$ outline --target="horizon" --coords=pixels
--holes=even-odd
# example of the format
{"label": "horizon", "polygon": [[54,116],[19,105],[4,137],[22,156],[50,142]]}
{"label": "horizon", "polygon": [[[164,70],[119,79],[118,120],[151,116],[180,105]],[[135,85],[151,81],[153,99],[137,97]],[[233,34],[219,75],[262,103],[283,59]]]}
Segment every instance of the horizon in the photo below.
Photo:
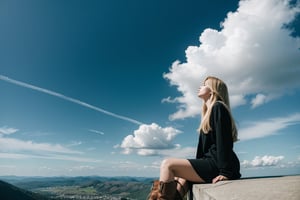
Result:
{"label": "horizon", "polygon": [[[8,175],[3,175],[5,176],[0,176],[0,178],[10,177],[21,178],[59,178],[94,178],[92,177],[99,178],[127,178],[146,179],[153,179],[160,178],[157,176],[148,176],[109,176],[94,175],[80,176],[67,176],[63,175],[53,176],[26,176]],[[277,174],[279,175],[256,176],[242,177],[238,179],[251,179],[262,178],[275,177],[294,176],[300,176],[300,174],[281,174],[283,175]]]}
{"label": "horizon", "polygon": [[300,2],[279,0],[248,0],[234,0],[229,3],[218,0],[203,2],[197,0],[164,2],[158,0],[141,2],[137,0],[123,1],[42,1],[30,0],[26,2],[3,0],[0,7],[0,22],[2,26],[0,52],[0,159],[0,175],[56,177],[63,176],[91,176],[158,177],[160,163],[165,157],[194,158],[198,140],[198,130],[202,102],[197,96],[197,90],[206,76],[210,75],[220,77],[228,86],[232,111],[239,133],[239,141],[234,144],[234,149],[240,161],[242,177],[296,175],[300,174],[300,109],[299,105],[300,93]]}

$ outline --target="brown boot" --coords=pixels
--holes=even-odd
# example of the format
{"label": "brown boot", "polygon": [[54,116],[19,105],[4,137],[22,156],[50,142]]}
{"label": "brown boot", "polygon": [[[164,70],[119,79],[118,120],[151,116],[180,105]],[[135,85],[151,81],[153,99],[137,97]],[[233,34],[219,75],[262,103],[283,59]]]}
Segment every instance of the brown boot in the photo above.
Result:
{"label": "brown boot", "polygon": [[166,182],[162,182],[161,180],[160,185],[160,195],[158,199],[159,200],[174,200],[177,192],[176,187],[177,187],[177,183],[174,181]]}
{"label": "brown boot", "polygon": [[148,200],[157,200],[159,198],[160,194],[160,190],[159,190],[160,188],[160,184],[159,180],[155,180],[153,183],[151,190],[151,191],[148,196],[147,199]]}
{"label": "brown boot", "polygon": [[[179,182],[172,181],[165,183],[161,181],[157,180],[156,179],[153,183],[151,190],[147,198],[147,200],[182,200],[181,193],[176,190],[177,184]],[[167,192],[171,192],[170,194]],[[171,195],[171,196],[168,195],[172,194]]]}
{"label": "brown boot", "polygon": [[177,190],[176,189],[176,193],[174,199],[175,200],[183,200],[183,199],[179,191]]}

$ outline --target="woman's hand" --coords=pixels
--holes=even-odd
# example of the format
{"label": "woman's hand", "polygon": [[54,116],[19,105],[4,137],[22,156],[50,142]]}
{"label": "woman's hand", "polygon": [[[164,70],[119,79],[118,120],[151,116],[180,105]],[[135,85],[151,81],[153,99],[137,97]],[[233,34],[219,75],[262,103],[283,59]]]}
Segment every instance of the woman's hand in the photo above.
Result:
{"label": "woman's hand", "polygon": [[222,175],[218,175],[220,176],[215,177],[212,182],[213,183],[218,183],[216,182],[220,181],[228,180],[228,178]]}

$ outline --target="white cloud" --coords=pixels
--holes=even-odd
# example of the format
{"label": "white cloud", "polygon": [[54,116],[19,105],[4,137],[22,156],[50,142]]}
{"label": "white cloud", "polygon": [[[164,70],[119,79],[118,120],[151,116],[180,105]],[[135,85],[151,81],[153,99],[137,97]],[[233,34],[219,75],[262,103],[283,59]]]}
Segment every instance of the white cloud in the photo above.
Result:
{"label": "white cloud", "polygon": [[177,147],[173,149],[159,149],[161,150],[155,149],[141,149],[137,150],[137,154],[139,155],[146,156],[159,156],[167,158],[168,157],[172,157],[176,156],[176,158],[195,158],[196,152],[196,148],[194,147],[182,147],[179,145],[177,145]]}
{"label": "white cloud", "polygon": [[4,126],[5,127],[0,127],[0,137],[3,133],[3,135],[9,135],[14,133],[18,131],[18,129]]}
{"label": "white cloud", "polygon": [[0,152],[4,152],[11,151],[17,152],[22,151],[20,152],[27,151],[39,153],[46,152],[51,153],[49,152],[55,153],[74,154],[82,154],[81,152],[72,150],[64,147],[62,145],[58,144],[41,143],[37,143],[32,141],[25,141],[17,139],[9,138],[1,138],[0,136]]}
{"label": "white cloud", "polygon": [[[189,46],[186,50],[186,62],[182,63],[175,61],[172,65],[169,72],[164,74],[164,78],[170,81],[170,84],[176,86],[178,91],[183,95],[172,99],[169,97],[162,101],[179,103],[179,107],[178,111],[170,116],[171,120],[189,117],[199,114],[200,101],[197,97],[196,93],[201,81],[207,76],[211,75],[219,77],[227,83],[229,88],[231,103],[233,107],[244,104],[251,103],[253,108],[279,97],[295,89],[300,87],[300,38],[295,38],[291,36],[291,30],[284,29],[283,27],[293,21],[300,10],[300,2],[296,5],[292,6],[285,0],[251,0],[245,1],[241,0],[237,11],[228,13],[227,17],[222,24],[221,30],[206,29],[201,33],[199,46]],[[251,96],[255,96],[252,100],[248,101]]]}
{"label": "white cloud", "polygon": [[252,108],[254,108],[260,105],[261,105],[266,102],[266,96],[262,94],[257,94],[255,98],[253,98],[251,102],[252,106]]}
{"label": "white cloud", "polygon": [[135,152],[136,152],[141,155],[156,155],[157,153],[158,152],[154,150],[161,149],[171,149],[177,147],[178,145],[172,143],[172,142],[176,135],[177,135],[182,132],[172,127],[166,127],[164,128],[154,123],[153,123],[149,125],[144,124],[139,126],[139,128],[131,135],[126,136],[123,140],[121,144],[115,147],[120,147],[124,149],[123,153],[128,154]]}
{"label": "white cloud", "polygon": [[[138,155],[145,156],[155,156],[159,155],[159,151],[152,149],[140,149],[136,150]],[[129,151],[127,150],[126,152],[126,149],[124,153],[127,154],[129,154],[133,152],[134,151]]]}
{"label": "white cloud", "polygon": [[[73,150],[60,144],[40,143],[32,141],[26,141],[14,138],[9,138],[9,136],[4,137],[0,137],[0,159],[37,159],[60,160],[70,161],[83,162],[101,162],[98,160],[92,159],[80,156],[83,155],[83,152]],[[2,127],[1,129],[1,133],[6,135],[14,133],[19,130],[14,128]],[[68,146],[77,146],[83,143],[81,142],[74,141]]]}
{"label": "white cloud", "polygon": [[300,113],[295,113],[297,114],[290,115],[290,116],[274,118],[263,121],[252,122],[247,125],[247,127],[242,127],[244,128],[239,129],[239,139],[242,141],[258,138],[269,136],[275,134],[277,134],[280,130],[284,129],[289,126],[300,123]]}
{"label": "white cloud", "polygon": [[284,156],[270,156],[266,155],[261,157],[259,156],[257,156],[251,161],[244,160],[241,164],[241,166],[246,167],[244,168],[259,167],[278,166],[282,163],[280,163],[284,158]]}

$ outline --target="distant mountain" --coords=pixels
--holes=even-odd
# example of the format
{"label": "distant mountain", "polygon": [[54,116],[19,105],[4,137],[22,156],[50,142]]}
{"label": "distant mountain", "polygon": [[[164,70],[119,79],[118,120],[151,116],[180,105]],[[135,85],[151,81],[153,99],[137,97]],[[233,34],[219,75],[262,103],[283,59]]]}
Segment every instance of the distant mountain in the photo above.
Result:
{"label": "distant mountain", "polygon": [[31,192],[27,191],[23,189],[21,189],[6,182],[0,180],[0,199],[3,200],[46,200],[48,199],[42,196]]}
{"label": "distant mountain", "polygon": [[[105,177],[91,176],[89,177],[2,177],[2,179],[16,186],[25,190],[31,191],[37,193],[54,200],[65,199],[97,199],[110,200],[115,199],[120,200],[120,199],[143,200],[145,199],[149,192],[152,184],[153,178],[133,177]],[[16,200],[11,198],[7,199],[3,198],[0,193],[0,200]],[[22,198],[22,200],[26,200],[28,199]]]}

